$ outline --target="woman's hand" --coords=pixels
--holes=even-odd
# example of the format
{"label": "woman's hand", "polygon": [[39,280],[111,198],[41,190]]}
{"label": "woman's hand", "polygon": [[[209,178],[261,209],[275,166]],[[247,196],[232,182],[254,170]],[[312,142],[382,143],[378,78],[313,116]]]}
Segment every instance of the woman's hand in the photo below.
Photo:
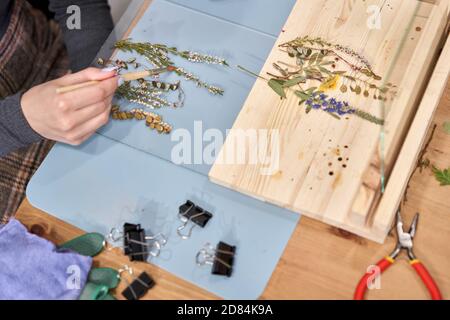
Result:
{"label": "woman's hand", "polygon": [[[58,79],[33,87],[22,96],[21,104],[24,115],[32,129],[45,138],[73,145],[79,145],[93,135],[97,129],[106,124],[109,120],[112,99],[118,84],[118,79],[115,70],[89,68],[74,74],[70,74]],[[95,85],[60,94],[56,93],[57,88],[84,82],[93,80],[103,80]]]}

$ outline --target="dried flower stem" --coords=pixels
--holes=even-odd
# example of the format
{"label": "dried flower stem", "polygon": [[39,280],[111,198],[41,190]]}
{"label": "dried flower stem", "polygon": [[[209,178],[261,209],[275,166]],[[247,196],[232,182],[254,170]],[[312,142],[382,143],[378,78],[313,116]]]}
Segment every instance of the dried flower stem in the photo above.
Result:
{"label": "dried flower stem", "polygon": [[[145,57],[150,63],[159,68],[162,67],[174,66],[174,62],[170,59],[169,54],[178,56],[188,61],[196,63],[202,63],[227,66],[229,66],[225,59],[209,55],[206,55],[195,52],[187,51],[180,51],[175,47],[169,47],[163,44],[141,43],[134,43],[129,39],[119,41],[115,44],[115,48],[125,52],[135,52]],[[177,67],[175,71],[178,75],[184,77],[186,80],[195,82],[198,87],[206,88],[211,94],[223,95],[224,90],[216,86],[213,86],[203,81],[197,76],[189,72],[182,68]]]}

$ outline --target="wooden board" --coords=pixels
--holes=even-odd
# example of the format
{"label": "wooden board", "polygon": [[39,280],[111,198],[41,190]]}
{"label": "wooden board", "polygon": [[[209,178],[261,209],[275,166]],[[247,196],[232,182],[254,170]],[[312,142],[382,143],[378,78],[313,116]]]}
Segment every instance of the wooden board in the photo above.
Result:
{"label": "wooden board", "polygon": [[[227,159],[227,155],[232,154],[237,144],[232,132],[264,129],[274,130],[279,133],[279,168],[270,175],[262,174],[265,164],[233,164],[217,162],[210,171],[211,180],[249,195],[290,209],[377,241],[383,241],[386,235],[386,226],[392,222],[393,213],[389,211],[376,220],[369,214],[374,211],[380,196],[380,157],[377,150],[381,127],[355,117],[338,121],[325,113],[316,111],[306,114],[304,108],[298,107],[298,100],[292,93],[288,93],[288,99],[282,100],[261,80],[256,83],[235,123],[218,159]],[[261,73],[265,77],[268,72],[275,73],[272,63],[286,60],[285,54],[278,49],[279,45],[302,35],[319,36],[335,43],[346,45],[362,53],[373,65],[376,73],[384,77],[384,81],[394,83],[400,87],[396,100],[386,105],[369,99],[337,93],[332,94],[374,114],[380,115],[384,107],[386,120],[383,164],[389,173],[414,114],[430,72],[447,22],[449,4],[447,0],[422,2],[409,0],[333,1],[329,0],[311,1],[299,0],[294,8],[288,21]],[[368,30],[366,9],[370,5],[377,5],[382,8],[381,30]],[[338,158],[342,158],[345,163],[344,169]],[[374,221],[381,225],[374,226]]]}
{"label": "wooden board", "polygon": [[[305,217],[301,221],[293,235],[266,289],[262,295],[261,299],[351,299],[357,282],[369,264],[373,264],[385,255],[389,254],[395,244],[395,238],[390,236],[384,245],[379,245]],[[408,225],[417,210],[421,213],[415,244],[415,252],[426,265],[438,284],[445,300],[450,298],[450,249],[448,245],[450,238],[450,187],[440,187],[430,172],[417,170],[411,180],[407,201],[403,208],[403,216]],[[399,260],[395,266],[382,275],[381,289],[368,292],[368,299],[429,299],[429,294],[405,258]],[[217,297],[150,264],[131,263],[137,274],[145,270],[156,280],[157,285],[145,295],[145,299],[213,299]],[[59,244],[82,234],[82,231],[31,206],[25,200],[17,214],[17,218],[33,232]],[[442,130],[443,123],[450,120],[450,83],[448,83],[446,91],[433,121],[438,127],[425,155],[432,160],[434,164],[442,168],[450,166],[450,136]],[[95,259],[95,265],[120,268],[125,264],[130,264],[128,258],[115,251],[105,251]],[[115,293],[118,299],[122,299],[120,293],[126,285],[123,280]]]}

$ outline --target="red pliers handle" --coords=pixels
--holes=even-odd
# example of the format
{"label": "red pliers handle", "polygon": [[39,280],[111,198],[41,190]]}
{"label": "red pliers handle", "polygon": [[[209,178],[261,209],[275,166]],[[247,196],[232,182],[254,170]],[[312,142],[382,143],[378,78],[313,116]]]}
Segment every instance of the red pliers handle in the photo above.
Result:
{"label": "red pliers handle", "polygon": [[[395,249],[390,255],[378,262],[376,272],[379,272],[378,276],[392,265],[397,257],[398,257],[401,251],[406,251],[409,258],[410,263],[420,277],[430,293],[432,300],[442,300],[442,297],[439,288],[426,268],[415,256],[413,250],[413,240],[415,236],[419,217],[419,213],[416,214],[411,224],[410,230],[406,233],[403,229],[403,221],[399,210],[397,214],[396,224],[397,242]],[[354,300],[363,300],[370,281],[374,275],[369,270],[362,278],[358,284],[354,296]]]}
{"label": "red pliers handle", "polygon": [[[420,277],[427,288],[431,296],[432,300],[442,300],[442,296],[439,289],[437,285],[426,268],[418,259],[410,260],[410,263]],[[358,284],[354,294],[354,300],[363,300],[371,277],[373,277],[373,273],[367,272],[361,279]],[[379,269],[380,274],[390,267],[396,260],[389,256],[376,263]]]}

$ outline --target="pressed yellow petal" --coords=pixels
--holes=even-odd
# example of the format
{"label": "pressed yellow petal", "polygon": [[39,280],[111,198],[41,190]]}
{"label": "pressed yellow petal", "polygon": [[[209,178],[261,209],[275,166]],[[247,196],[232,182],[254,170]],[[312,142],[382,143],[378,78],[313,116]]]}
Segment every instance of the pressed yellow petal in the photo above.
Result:
{"label": "pressed yellow petal", "polygon": [[324,82],[320,85],[319,90],[324,92],[332,90],[334,90],[337,88],[340,78],[339,74],[329,78]]}

